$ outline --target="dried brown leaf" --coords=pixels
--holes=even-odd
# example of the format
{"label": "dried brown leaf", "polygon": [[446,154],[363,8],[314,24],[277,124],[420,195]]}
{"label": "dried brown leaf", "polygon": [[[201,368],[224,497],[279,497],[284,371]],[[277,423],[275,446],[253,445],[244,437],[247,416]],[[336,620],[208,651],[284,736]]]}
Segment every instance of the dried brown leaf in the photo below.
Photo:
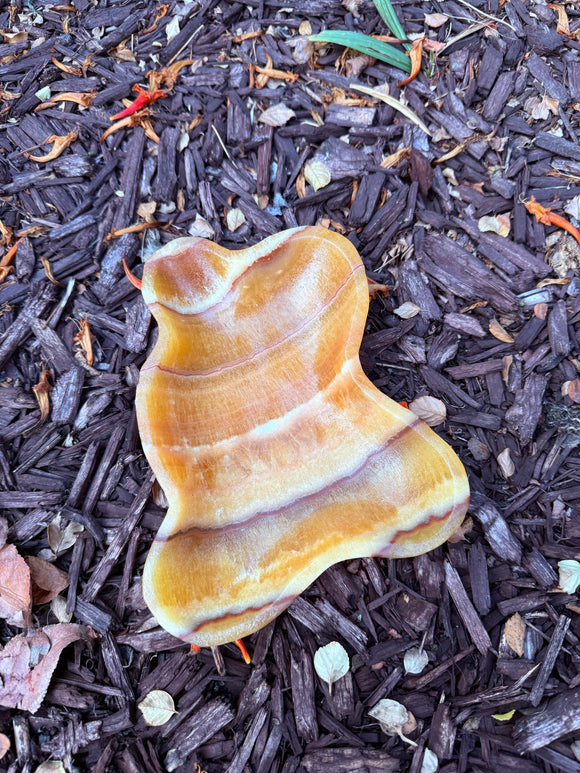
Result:
{"label": "dried brown leaf", "polygon": [[519,613],[515,613],[505,621],[504,634],[506,642],[513,651],[520,657],[522,657],[524,653],[524,642],[526,627],[525,623]]}
{"label": "dried brown leaf", "polygon": [[44,423],[48,416],[50,408],[49,398],[48,396],[52,388],[52,387],[48,379],[49,374],[49,370],[43,370],[41,376],[39,383],[32,387],[40,409],[40,424]]}
{"label": "dried brown leaf", "polygon": [[4,544],[0,549],[0,617],[4,618],[11,625],[22,627],[26,626],[29,622],[31,603],[31,592],[30,573],[26,562],[19,554],[15,546]]}
{"label": "dried brown leaf", "polygon": [[53,135],[49,136],[42,144],[54,143],[51,151],[44,156],[34,156],[28,153],[25,154],[28,159],[35,161],[38,163],[44,163],[58,158],[69,145],[76,140],[78,135],[77,131],[73,131],[63,136]]}
{"label": "dried brown leaf", "polygon": [[25,559],[30,571],[30,576],[32,588],[32,604],[42,604],[47,603],[54,599],[60,592],[68,587],[69,583],[69,579],[68,574],[44,559],[34,556],[30,556]]}
{"label": "dried brown leaf", "polygon": [[59,623],[33,631],[29,634],[22,633],[12,638],[0,653],[0,675],[2,682],[0,689],[0,705],[9,708],[17,708],[34,714],[41,705],[63,649],[69,644],[86,636],[88,631],[85,626],[74,624],[63,624]]}
{"label": "dried brown leaf", "polygon": [[513,343],[514,339],[512,335],[508,333],[498,320],[494,317],[489,323],[489,330],[492,335],[497,339],[505,343]]}
{"label": "dried brown leaf", "polygon": [[497,455],[497,460],[502,476],[506,479],[510,478],[514,474],[515,470],[515,466],[511,457],[510,448],[506,448]]}

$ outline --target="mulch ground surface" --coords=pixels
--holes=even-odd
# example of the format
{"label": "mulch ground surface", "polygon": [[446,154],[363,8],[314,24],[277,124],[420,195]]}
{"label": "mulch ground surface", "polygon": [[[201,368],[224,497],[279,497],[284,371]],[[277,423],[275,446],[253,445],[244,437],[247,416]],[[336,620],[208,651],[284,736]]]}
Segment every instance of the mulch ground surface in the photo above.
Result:
{"label": "mulch ground surface", "polygon": [[[559,587],[558,561],[580,559],[580,379],[580,244],[556,222],[580,219],[580,13],[519,0],[395,4],[407,35],[431,39],[419,77],[399,88],[406,74],[378,61],[307,38],[325,28],[389,34],[369,0],[244,0],[157,4],[152,1],[48,4],[15,0],[0,9],[0,506],[9,527],[7,540],[22,556],[44,558],[69,576],[58,600],[33,604],[27,635],[69,622],[84,635],[63,649],[48,690],[34,713],[23,709],[26,696],[0,710],[0,729],[11,742],[0,769],[33,772],[43,761],[61,761],[63,771],[279,772],[420,771],[427,747],[445,771],[580,771],[573,743],[580,735],[580,608],[574,587]],[[271,625],[245,641],[253,661],[247,666],[233,644],[197,653],[157,627],[142,599],[140,577],[149,546],[164,516],[163,502],[141,450],[133,401],[140,368],[157,335],[148,310],[122,271],[123,257],[139,276],[142,258],[177,236],[203,235],[235,250],[291,226],[323,224],[347,236],[360,252],[371,281],[371,306],[360,359],[373,382],[398,402],[426,395],[444,401],[447,418],[435,428],[461,457],[469,476],[473,498],[464,534],[428,555],[406,560],[363,559],[332,567]],[[329,690],[313,669],[313,653],[333,639],[342,643],[350,657],[350,671]],[[368,712],[384,697],[403,703],[416,721],[406,732],[415,745],[385,733]],[[160,727],[148,726],[137,704],[154,689],[171,695],[177,712]],[[148,85],[148,71],[165,92],[140,113],[110,121]],[[419,674],[406,672],[404,654],[420,645],[429,661]],[[3,613],[0,641],[7,648],[24,629]],[[387,93],[413,112],[406,115],[356,86]],[[527,209],[532,198],[552,214],[537,219]],[[3,695],[15,687],[2,659]]]}

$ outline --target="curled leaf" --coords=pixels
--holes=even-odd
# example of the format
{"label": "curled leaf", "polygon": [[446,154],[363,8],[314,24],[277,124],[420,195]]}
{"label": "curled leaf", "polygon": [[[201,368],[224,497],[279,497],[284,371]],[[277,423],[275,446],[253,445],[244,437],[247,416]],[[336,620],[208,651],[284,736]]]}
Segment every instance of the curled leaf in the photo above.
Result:
{"label": "curled leaf", "polygon": [[404,86],[410,82],[419,74],[421,66],[422,55],[424,38],[422,37],[413,41],[410,51],[408,52],[411,62],[411,72],[409,76],[403,80],[397,83],[398,87]]}
{"label": "curled leaf", "polygon": [[493,714],[492,717],[497,720],[502,721],[507,721],[511,720],[515,713],[515,709],[513,709],[509,711],[505,713],[503,713]]}
{"label": "curled leaf", "polygon": [[345,649],[339,642],[334,641],[323,647],[318,649],[314,656],[314,667],[319,677],[328,683],[329,691],[331,691],[333,683],[344,676],[348,672],[350,665],[348,655]]}
{"label": "curled leaf", "polygon": [[368,712],[370,716],[378,720],[382,730],[387,734],[391,736],[398,735],[402,740],[411,745],[418,746],[415,742],[405,736],[403,731],[412,732],[416,723],[406,708],[401,704],[396,701],[389,699],[382,699]]}
{"label": "curled leaf", "polygon": [[558,562],[559,574],[559,583],[558,588],[568,594],[574,594],[580,583],[580,564],[578,561],[571,559],[567,559]]}
{"label": "curled leaf", "polygon": [[148,726],[157,727],[166,724],[172,717],[176,713],[175,706],[172,696],[167,692],[160,690],[153,690],[137,705],[143,714],[145,722]]}
{"label": "curled leaf", "polygon": [[513,461],[511,457],[510,449],[506,447],[506,448],[497,455],[497,462],[503,477],[506,479],[510,478],[515,472],[515,467]]}
{"label": "curled leaf", "polygon": [[26,153],[27,158],[38,163],[44,163],[58,158],[68,146],[78,138],[78,132],[73,131],[63,136],[52,135],[47,138],[43,144],[54,143],[51,151],[44,156],[34,156],[28,153]]}
{"label": "curled leaf", "polygon": [[34,385],[32,388],[38,403],[40,410],[40,423],[43,423],[48,417],[50,407],[48,395],[52,389],[52,387],[48,379],[49,374],[49,370],[43,370],[38,384]]}
{"label": "curled leaf", "polygon": [[505,343],[513,343],[514,339],[512,335],[508,333],[498,320],[494,317],[489,323],[489,332],[496,338],[501,341]]}

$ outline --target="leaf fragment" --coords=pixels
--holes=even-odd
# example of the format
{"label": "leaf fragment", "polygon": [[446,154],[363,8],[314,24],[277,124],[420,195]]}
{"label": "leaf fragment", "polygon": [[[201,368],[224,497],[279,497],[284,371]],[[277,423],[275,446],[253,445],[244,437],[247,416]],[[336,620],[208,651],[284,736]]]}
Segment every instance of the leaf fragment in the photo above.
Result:
{"label": "leaf fragment", "polygon": [[359,91],[384,102],[401,113],[428,135],[431,136],[431,133],[422,120],[408,107],[392,97],[382,93],[378,90],[355,84],[350,84],[348,88]]}
{"label": "leaf fragment", "polygon": [[29,568],[14,545],[3,544],[0,550],[0,617],[5,619],[8,624],[24,628],[29,622],[31,605],[31,588]]}
{"label": "leaf fragment", "polygon": [[228,229],[232,232],[234,232],[246,222],[245,216],[242,210],[238,208],[233,208],[227,211],[226,218],[226,222]]}
{"label": "leaf fragment", "polygon": [[524,620],[519,613],[515,613],[506,620],[504,628],[504,635],[506,642],[513,651],[520,657],[522,657],[524,653],[524,643],[526,627]]}
{"label": "leaf fragment", "polygon": [[408,319],[413,317],[420,313],[421,309],[418,305],[410,301],[406,301],[394,310],[395,314],[403,319]]}
{"label": "leaf fragment", "polygon": [[34,556],[29,556],[25,559],[30,571],[30,575],[32,591],[32,604],[43,604],[48,603],[57,597],[60,592],[68,587],[69,583],[69,578],[67,573],[61,570],[53,564],[41,558]]}
{"label": "leaf fragment", "polygon": [[73,521],[65,522],[60,515],[57,515],[47,528],[47,537],[50,548],[57,555],[67,550],[74,545],[80,534],[84,529],[83,525]]}
{"label": "leaf fragment", "polygon": [[505,479],[509,479],[513,475],[515,471],[515,466],[513,461],[511,458],[511,454],[510,449],[507,447],[497,455],[497,462],[500,469],[501,474]]}
{"label": "leaf fragment", "polygon": [[331,175],[329,170],[322,161],[308,161],[304,167],[304,176],[306,180],[312,187],[316,191],[325,187],[331,182]]}
{"label": "leaf fragment", "polygon": [[424,650],[419,647],[412,647],[405,651],[403,662],[406,674],[420,674],[428,664],[428,656]]}
{"label": "leaf fragment", "polygon": [[489,332],[497,339],[505,343],[513,343],[514,339],[512,335],[508,333],[498,320],[495,317],[490,320],[489,325]]}
{"label": "leaf fragment", "polygon": [[559,574],[559,582],[558,589],[568,594],[574,594],[580,583],[580,563],[573,559],[567,559],[558,562]]}
{"label": "leaf fragment", "polygon": [[437,29],[445,24],[449,19],[449,17],[443,14],[439,13],[424,13],[424,21],[426,25],[434,29]]}
{"label": "leaf fragment", "polygon": [[515,709],[513,709],[505,713],[492,714],[491,716],[495,719],[501,721],[507,721],[511,720],[515,713]]}
{"label": "leaf fragment", "polygon": [[422,763],[420,773],[434,773],[438,770],[439,764],[438,758],[436,754],[427,747],[424,751]]}
{"label": "leaf fragment", "polygon": [[258,121],[267,125],[275,127],[283,126],[290,120],[295,117],[295,112],[283,103],[279,103],[268,108],[259,116]]}
{"label": "leaf fragment", "polygon": [[426,395],[417,398],[409,404],[409,409],[427,424],[432,427],[437,426],[445,421],[446,417],[446,406],[441,400],[432,396]]}
{"label": "leaf fragment", "polygon": [[318,676],[328,684],[329,690],[331,692],[333,683],[344,676],[348,672],[350,665],[348,655],[343,646],[338,641],[332,641],[327,645],[318,649],[314,656],[314,667]]}
{"label": "leaf fragment", "polygon": [[168,693],[162,690],[152,690],[137,706],[142,712],[146,725],[153,727],[158,727],[165,724],[176,714],[175,705],[172,696]]}
{"label": "leaf fragment", "polygon": [[511,223],[509,213],[504,214],[497,215],[490,215],[482,216],[478,221],[478,228],[480,232],[492,232],[506,238],[510,233]]}
{"label": "leaf fragment", "polygon": [[38,403],[40,410],[40,424],[44,423],[48,416],[50,408],[49,399],[48,395],[52,389],[52,387],[48,379],[49,374],[49,370],[43,370],[38,384],[34,385],[32,388]]}

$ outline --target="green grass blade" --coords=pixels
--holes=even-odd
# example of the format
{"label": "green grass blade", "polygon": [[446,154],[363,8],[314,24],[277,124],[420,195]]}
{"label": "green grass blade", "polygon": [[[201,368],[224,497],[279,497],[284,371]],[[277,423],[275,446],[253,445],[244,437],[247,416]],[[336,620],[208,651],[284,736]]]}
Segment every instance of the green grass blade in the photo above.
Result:
{"label": "green grass blade", "polygon": [[[376,8],[384,22],[393,35],[401,40],[408,40],[404,30],[401,25],[392,5],[390,0],[373,0]],[[407,43],[406,47],[409,47]]]}
{"label": "green grass blade", "polygon": [[342,30],[327,30],[310,37],[310,41],[332,43],[344,46],[373,57],[409,73],[411,72],[411,66],[410,59],[404,53],[393,46],[361,33]]}

